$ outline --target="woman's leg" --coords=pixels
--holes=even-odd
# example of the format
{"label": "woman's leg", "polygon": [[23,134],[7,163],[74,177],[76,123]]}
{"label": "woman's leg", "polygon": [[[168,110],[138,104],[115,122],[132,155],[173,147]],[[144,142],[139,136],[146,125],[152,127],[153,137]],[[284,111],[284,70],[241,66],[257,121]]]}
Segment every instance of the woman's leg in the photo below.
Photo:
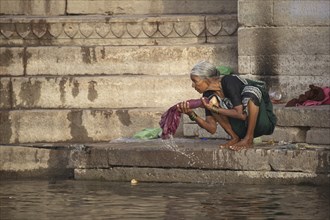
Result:
{"label": "woman's leg", "polygon": [[230,148],[234,150],[239,150],[243,148],[248,148],[253,146],[254,132],[256,125],[259,113],[259,107],[252,102],[254,101],[249,100],[247,108],[248,108],[249,115],[248,116],[248,125],[247,132],[244,138],[242,139],[236,144],[232,147]]}
{"label": "woman's leg", "polygon": [[222,145],[219,146],[222,148],[227,148],[231,146],[232,146],[240,141],[240,139],[238,135],[234,132],[230,123],[228,117],[222,115],[214,114],[213,115],[216,120],[220,125],[227,133],[227,134],[231,136],[231,140],[230,140],[226,143]]}

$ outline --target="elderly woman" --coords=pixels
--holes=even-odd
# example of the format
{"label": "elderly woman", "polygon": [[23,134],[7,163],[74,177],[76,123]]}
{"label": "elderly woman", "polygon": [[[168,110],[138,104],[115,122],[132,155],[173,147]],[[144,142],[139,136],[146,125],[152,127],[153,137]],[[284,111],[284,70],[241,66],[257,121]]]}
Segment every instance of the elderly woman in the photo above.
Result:
{"label": "elderly woman", "polygon": [[[263,82],[244,79],[236,75],[228,75],[221,77],[219,72],[213,64],[203,61],[195,65],[190,73],[190,77],[192,81],[192,87],[197,91],[203,95],[202,101],[205,109],[206,119],[200,117],[190,108],[188,102],[182,102],[176,106],[179,111],[188,115],[190,119],[194,121],[201,127],[205,129],[212,134],[216,132],[217,121],[231,137],[229,141],[221,147],[237,150],[244,148],[252,147],[254,138],[259,136],[272,134],[274,130],[276,122],[276,118],[273,112],[273,108],[267,92],[265,90]],[[208,104],[203,97],[207,97],[210,101]]]}

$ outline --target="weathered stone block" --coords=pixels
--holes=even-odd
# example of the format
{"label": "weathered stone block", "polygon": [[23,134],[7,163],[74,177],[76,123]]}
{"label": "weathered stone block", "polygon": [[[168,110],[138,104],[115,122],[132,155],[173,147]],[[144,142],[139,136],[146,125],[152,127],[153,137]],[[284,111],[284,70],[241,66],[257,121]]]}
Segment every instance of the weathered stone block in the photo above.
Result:
{"label": "weathered stone block", "polygon": [[102,109],[98,110],[34,110],[0,111],[0,143],[4,144],[17,143],[53,142],[72,142],[81,143],[105,141],[122,137],[131,137],[137,132],[145,128],[151,128],[158,127],[159,120],[163,110],[157,109],[150,109],[146,110],[136,109],[129,110],[121,109],[116,110],[108,109]]}
{"label": "weathered stone block", "polygon": [[291,171],[300,172],[321,173],[328,173],[330,168],[329,165],[329,153],[326,151],[321,152],[310,150],[298,150],[298,151],[283,149],[279,149],[275,150],[268,150],[269,158],[269,163],[272,169],[276,171]]}
{"label": "weathered stone block", "polygon": [[191,88],[191,82],[189,76],[174,76],[170,77],[162,76],[100,76],[96,77],[42,77],[12,78],[13,92],[14,108],[124,108],[147,107],[160,107],[164,108],[169,107],[178,102],[184,100],[198,96],[198,93]]}
{"label": "weathered stone block", "polygon": [[1,0],[0,14],[11,15],[45,15],[49,16],[58,15],[65,15],[66,11],[65,12],[66,6],[66,0],[13,0]]}
{"label": "weathered stone block", "polygon": [[329,26],[330,24],[330,16],[329,12],[330,10],[330,6],[329,1],[325,1],[319,0],[318,1],[308,0],[300,1],[292,0],[290,1],[274,1],[274,19],[273,23],[276,25],[287,25],[292,26],[296,25],[303,26],[322,26],[320,25]]}
{"label": "weathered stone block", "polygon": [[306,142],[306,133],[308,129],[309,128],[303,127],[286,127],[276,126],[273,134],[271,135],[266,135],[262,136],[262,140],[265,141],[286,142],[295,142],[293,143],[300,142]]}
{"label": "weathered stone block", "polygon": [[138,14],[190,14],[199,13],[203,14],[207,13],[218,14],[232,14],[237,12],[237,5],[236,1],[226,0],[192,0],[188,1],[180,0],[175,1],[169,0],[141,0],[137,1],[125,0],[111,0],[113,1],[101,0],[88,1],[80,0],[68,0],[68,5],[67,12],[70,14],[107,14],[111,15],[126,14],[130,15],[133,14],[137,15]]}
{"label": "weathered stone block", "polygon": [[239,56],[238,59],[239,69],[239,73],[243,74],[247,74],[270,75],[272,74],[277,75],[284,75],[297,76],[301,75],[316,76],[320,76],[327,77],[329,73],[330,65],[330,55],[319,55],[281,55],[259,56]]}
{"label": "weathered stone block", "polygon": [[283,105],[274,105],[274,111],[278,119],[277,124],[279,126],[293,126],[293,127],[297,126],[314,127],[325,128],[329,128],[330,124],[329,125],[330,111],[330,106],[328,105],[319,106],[299,107],[283,107]]}
{"label": "weathered stone block", "polygon": [[10,78],[6,78],[8,77],[4,78],[0,78],[0,109],[9,109],[11,108],[12,100],[11,93],[12,95],[11,86],[11,82]]}
{"label": "weathered stone block", "polygon": [[241,28],[238,30],[239,56],[259,55],[316,55],[314,54],[323,55],[329,55],[330,45],[329,39],[330,33],[330,29],[327,27],[318,26],[316,27],[261,27]]}
{"label": "weathered stone block", "polygon": [[257,1],[259,0],[252,1],[238,0],[238,17],[239,23],[243,25],[244,26],[258,26],[271,25],[273,22],[273,0]]}
{"label": "weathered stone block", "polygon": [[48,168],[48,161],[50,157],[50,149],[42,149],[25,147],[13,146],[0,146],[0,171],[18,171],[31,170],[43,168]]}
{"label": "weathered stone block", "polygon": [[41,179],[47,179],[62,178],[67,179],[73,177],[73,173],[72,164],[70,164],[69,153],[66,149],[43,149],[30,147],[14,146],[0,146],[0,176],[1,180],[8,179],[36,178]]}
{"label": "weathered stone block", "polygon": [[320,0],[316,1],[309,0],[301,1],[292,0],[288,1],[276,1],[270,0],[264,1],[254,0],[250,1],[242,0],[238,0],[238,8],[239,22],[244,26],[271,26],[275,25],[280,26],[297,26],[295,25],[304,26],[329,25],[329,8],[330,10],[329,2]]}
{"label": "weathered stone block", "polygon": [[330,145],[330,122],[328,118],[328,128],[311,128],[311,129],[307,131],[306,143],[313,144]]}
{"label": "weathered stone block", "polygon": [[215,134],[212,134],[208,132],[204,129],[200,128],[197,124],[184,124],[183,127],[184,136],[189,137],[209,138],[217,138],[226,139],[230,139],[230,137],[221,126],[217,125],[217,130]]}
{"label": "weathered stone block", "polygon": [[0,47],[0,77],[2,76],[19,75],[23,75],[26,69],[27,61],[27,60],[30,56],[27,54],[25,49],[21,48],[8,48]]}

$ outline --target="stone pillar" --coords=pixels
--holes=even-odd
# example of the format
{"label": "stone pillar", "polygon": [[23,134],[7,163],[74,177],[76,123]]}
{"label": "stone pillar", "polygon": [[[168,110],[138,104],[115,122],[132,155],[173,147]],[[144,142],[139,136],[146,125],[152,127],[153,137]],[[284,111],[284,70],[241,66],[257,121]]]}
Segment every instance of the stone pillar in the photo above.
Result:
{"label": "stone pillar", "polygon": [[304,0],[306,1],[294,0],[283,1],[279,0],[238,0],[238,17],[239,21],[238,42],[238,66],[240,74],[247,74],[251,77],[256,77],[267,81],[271,88],[280,90],[284,96],[284,100],[291,99],[308,90],[309,83],[320,86],[330,86],[330,76],[329,78],[330,64],[330,4],[328,0]]}

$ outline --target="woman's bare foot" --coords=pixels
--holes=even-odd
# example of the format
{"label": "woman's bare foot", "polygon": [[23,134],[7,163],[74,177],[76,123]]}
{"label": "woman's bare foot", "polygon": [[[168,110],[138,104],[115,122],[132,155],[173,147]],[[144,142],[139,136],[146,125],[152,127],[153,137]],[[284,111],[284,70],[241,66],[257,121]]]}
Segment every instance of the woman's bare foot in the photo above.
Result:
{"label": "woman's bare foot", "polygon": [[235,151],[237,151],[241,150],[245,148],[252,148],[253,146],[253,138],[251,139],[245,139],[245,138],[241,140],[229,148]]}
{"label": "woman's bare foot", "polygon": [[221,145],[220,144],[220,148],[225,149],[225,148],[229,148],[239,142],[241,140],[238,138],[234,138],[230,140],[226,143]]}

